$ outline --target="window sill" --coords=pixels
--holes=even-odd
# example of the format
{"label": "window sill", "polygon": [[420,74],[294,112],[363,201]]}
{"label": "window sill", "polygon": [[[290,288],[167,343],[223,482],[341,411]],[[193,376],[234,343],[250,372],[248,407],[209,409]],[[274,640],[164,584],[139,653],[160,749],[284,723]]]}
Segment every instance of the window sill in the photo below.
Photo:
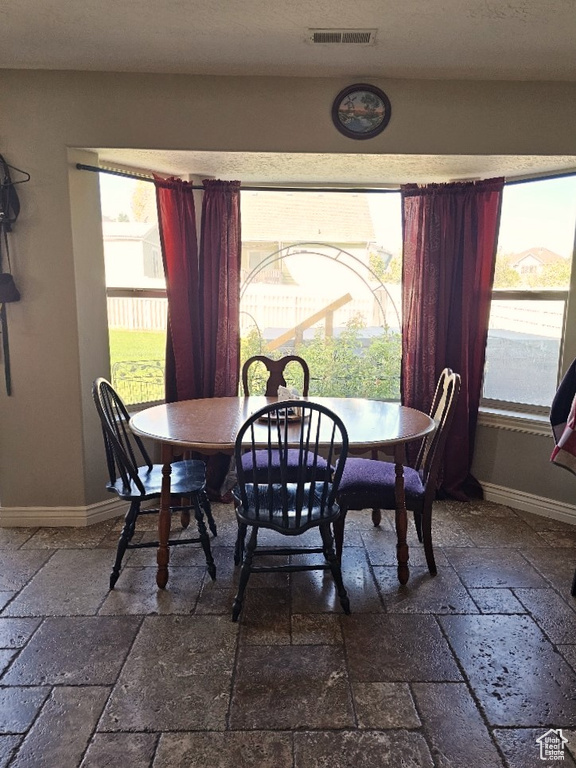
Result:
{"label": "window sill", "polygon": [[549,417],[545,415],[530,414],[517,411],[483,407],[480,409],[478,423],[479,426],[502,429],[510,431],[549,437],[553,438]]}
{"label": "window sill", "polygon": [[126,404],[126,408],[130,416],[131,417],[139,412],[151,407],[164,404],[165,400],[159,400],[157,401],[152,401],[144,403],[138,403],[127,405]]}

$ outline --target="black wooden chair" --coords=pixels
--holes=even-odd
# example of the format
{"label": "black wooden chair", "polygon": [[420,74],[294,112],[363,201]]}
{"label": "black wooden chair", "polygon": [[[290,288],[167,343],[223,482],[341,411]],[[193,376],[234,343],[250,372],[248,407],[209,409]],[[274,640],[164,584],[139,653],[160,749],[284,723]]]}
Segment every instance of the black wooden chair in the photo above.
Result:
{"label": "black wooden chair", "polygon": [[[122,560],[127,549],[158,547],[158,541],[139,543],[131,543],[139,516],[159,513],[158,509],[142,508],[142,502],[160,498],[162,481],[162,464],[153,464],[140,438],[131,432],[129,425],[129,415],[123,402],[110,383],[101,377],[93,382],[93,396],[102,427],[109,475],[107,489],[130,503],[118,544],[116,559],[110,577],[110,589],[114,588],[120,574]],[[193,508],[199,537],[182,539],[169,539],[169,545],[200,543],[204,550],[208,571],[212,579],[217,575],[204,518],[205,514],[213,535],[217,533],[208,498],[205,491],[205,463],[197,460],[176,461],[172,464],[171,487],[172,496],[191,503],[171,506],[171,513],[179,512],[182,528],[187,528],[190,521],[190,510]]]}
{"label": "black wooden chair", "polygon": [[[455,410],[461,383],[460,375],[446,368],[439,377],[430,413],[437,425],[435,431],[426,437],[423,441],[414,467],[404,466],[405,496],[407,509],[413,512],[418,539],[423,543],[429,572],[435,576],[437,572],[433,551],[431,528],[432,504],[435,498],[444,449]],[[381,509],[395,509],[395,463],[362,458],[350,458],[347,462],[337,496],[342,515],[333,523],[338,558],[342,552],[346,514],[348,510],[372,509],[372,521],[376,527],[381,522]]]}
{"label": "black wooden chair", "polygon": [[[350,613],[349,600],[343,584],[340,565],[334,550],[331,525],[340,513],[335,499],[348,451],[348,438],[346,428],[339,417],[320,404],[305,401],[286,401],[269,404],[252,415],[241,427],[235,443],[238,483],[233,491],[239,528],[236,561],[242,563],[238,589],[233,608],[233,621],[237,620],[241,611],[245,590],[251,573],[283,571],[331,570],[343,610]],[[256,548],[259,528],[270,529],[288,537],[299,535],[314,527],[319,527],[322,547]],[[256,566],[253,561],[260,556],[285,556],[306,553],[323,554],[324,562],[317,564],[299,564]],[[257,447],[269,457],[268,468],[259,463],[258,483],[254,483],[252,473],[247,474],[242,465],[242,458],[247,449],[256,464]],[[333,472],[328,473],[319,462],[321,447]],[[288,409],[298,409],[299,420],[291,421],[284,417]],[[299,458],[296,467],[288,463],[288,453],[295,450]],[[242,546],[248,526],[251,532],[245,553]]]}
{"label": "black wooden chair", "polygon": [[[293,355],[286,356],[278,360],[273,360],[261,355],[249,358],[242,367],[242,380],[244,395],[248,396],[250,392],[250,371],[260,363],[267,369],[269,376],[266,382],[265,397],[277,397],[278,386],[286,386],[286,368],[292,363],[301,367],[303,379],[302,393],[304,397],[308,396],[310,376],[309,367],[303,358]],[[258,468],[261,462],[268,470],[271,464],[276,469],[276,476],[279,476],[279,468],[278,457],[273,454],[270,461],[264,451],[255,451],[254,456],[249,452],[244,453],[242,457],[242,463],[245,473],[250,474],[253,470],[253,463]],[[298,463],[298,452],[290,450],[287,455],[287,465],[291,472],[295,473]],[[328,469],[325,459],[320,456],[316,459],[323,468]]]}

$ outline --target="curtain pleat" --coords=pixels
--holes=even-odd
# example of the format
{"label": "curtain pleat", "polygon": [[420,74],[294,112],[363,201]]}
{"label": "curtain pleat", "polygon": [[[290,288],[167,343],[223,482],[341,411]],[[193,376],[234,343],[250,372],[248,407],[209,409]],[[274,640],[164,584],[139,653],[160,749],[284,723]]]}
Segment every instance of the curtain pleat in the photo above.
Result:
{"label": "curtain pleat", "polygon": [[[204,190],[202,208],[200,250],[201,313],[203,318],[203,378],[202,387],[205,397],[217,397],[234,396],[238,395],[240,356],[240,338],[239,319],[241,244],[240,221],[240,181],[203,180]],[[210,497],[220,498],[230,466],[231,458],[220,453],[210,457],[207,464],[207,482]]]}
{"label": "curtain pleat", "polygon": [[204,357],[202,386],[205,397],[237,396],[238,392],[240,356],[240,338],[239,317],[241,246],[240,221],[240,181],[203,180],[204,191],[202,207],[200,252],[201,312],[203,319],[203,343]]}

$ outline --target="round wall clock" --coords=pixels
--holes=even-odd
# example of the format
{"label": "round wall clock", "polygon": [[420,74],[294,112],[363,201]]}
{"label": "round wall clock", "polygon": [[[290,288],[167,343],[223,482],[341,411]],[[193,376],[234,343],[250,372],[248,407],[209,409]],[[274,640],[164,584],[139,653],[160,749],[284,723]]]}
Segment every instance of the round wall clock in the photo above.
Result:
{"label": "round wall clock", "polygon": [[377,87],[367,84],[354,84],[342,90],[335,99],[332,108],[332,119],[337,129],[347,137],[355,139],[366,139],[374,137],[383,131],[388,124],[391,116],[391,106],[390,101],[386,94]]}

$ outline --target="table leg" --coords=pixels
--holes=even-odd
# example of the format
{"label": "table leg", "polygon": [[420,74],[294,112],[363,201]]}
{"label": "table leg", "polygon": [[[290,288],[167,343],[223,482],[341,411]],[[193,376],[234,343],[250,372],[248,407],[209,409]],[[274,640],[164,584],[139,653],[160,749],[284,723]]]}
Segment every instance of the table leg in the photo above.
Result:
{"label": "table leg", "polygon": [[171,465],[172,455],[171,446],[164,444],[162,447],[162,460],[163,464],[162,475],[162,483],[160,503],[160,509],[158,521],[158,536],[157,563],[158,567],[156,579],[158,588],[165,588],[168,581],[169,548],[168,544],[171,525],[171,515],[170,511],[171,497]]}
{"label": "table leg", "polygon": [[404,473],[402,459],[403,449],[401,445],[399,448],[395,448],[395,492],[396,512],[395,519],[397,538],[398,579],[401,585],[407,584],[409,577],[409,569],[408,565],[409,555],[409,551],[407,541],[407,512],[405,498]]}

